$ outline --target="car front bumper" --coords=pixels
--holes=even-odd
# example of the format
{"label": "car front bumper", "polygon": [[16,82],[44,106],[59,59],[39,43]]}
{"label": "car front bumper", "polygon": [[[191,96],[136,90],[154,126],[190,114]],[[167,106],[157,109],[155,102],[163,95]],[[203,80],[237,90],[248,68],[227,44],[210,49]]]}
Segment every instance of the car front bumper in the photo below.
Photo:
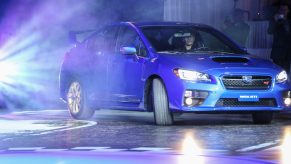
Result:
{"label": "car front bumper", "polygon": [[[170,107],[172,111],[179,112],[223,112],[221,113],[227,112],[231,113],[240,112],[270,111],[279,111],[291,109],[290,106],[285,105],[284,101],[286,97],[284,93],[291,91],[290,87],[288,83],[277,84],[275,83],[267,90],[232,90],[226,89],[222,83],[218,81],[218,82],[214,84],[206,83],[195,83],[186,81],[182,81],[183,84],[176,88],[175,92],[175,96],[170,97]],[[187,105],[186,100],[189,95],[189,91],[196,92],[202,92],[202,98],[198,96],[197,100],[201,100],[198,104]],[[192,98],[196,101],[195,97],[198,94],[194,94]],[[205,97],[205,92],[207,93]]]}

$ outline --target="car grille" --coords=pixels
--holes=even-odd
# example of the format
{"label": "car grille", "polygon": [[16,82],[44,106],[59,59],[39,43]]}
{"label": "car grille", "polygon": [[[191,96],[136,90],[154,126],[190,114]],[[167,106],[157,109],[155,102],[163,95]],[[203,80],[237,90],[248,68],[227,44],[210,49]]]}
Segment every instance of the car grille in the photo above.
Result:
{"label": "car grille", "polygon": [[224,76],[222,79],[224,85],[226,89],[235,90],[241,90],[239,89],[246,90],[265,90],[269,89],[272,83],[272,78],[269,76]]}
{"label": "car grille", "polygon": [[216,104],[217,107],[276,107],[277,105],[276,100],[272,98],[260,98],[259,101],[238,101],[238,99],[236,98],[222,98],[218,100]]}

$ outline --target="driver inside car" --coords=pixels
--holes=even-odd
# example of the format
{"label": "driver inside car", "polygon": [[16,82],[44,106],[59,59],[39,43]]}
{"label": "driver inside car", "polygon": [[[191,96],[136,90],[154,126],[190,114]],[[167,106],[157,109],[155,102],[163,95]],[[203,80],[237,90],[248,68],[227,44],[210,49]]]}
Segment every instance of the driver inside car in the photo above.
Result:
{"label": "driver inside car", "polygon": [[177,33],[179,34],[175,34],[173,40],[173,44],[175,48],[176,51],[189,52],[195,51],[197,48],[198,47],[196,42],[196,37],[191,33],[182,33],[184,34]]}
{"label": "driver inside car", "polygon": [[184,37],[183,36],[182,42],[183,40],[184,44],[183,50],[188,51],[194,50],[195,49],[193,45],[194,45],[195,39],[195,38],[190,32],[189,35]]}

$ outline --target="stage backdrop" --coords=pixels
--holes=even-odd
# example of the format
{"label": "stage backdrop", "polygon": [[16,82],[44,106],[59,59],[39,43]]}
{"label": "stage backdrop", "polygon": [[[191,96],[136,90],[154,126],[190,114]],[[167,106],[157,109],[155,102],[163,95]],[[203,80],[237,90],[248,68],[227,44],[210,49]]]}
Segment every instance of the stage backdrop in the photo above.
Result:
{"label": "stage backdrop", "polygon": [[[164,21],[177,21],[188,22],[201,23],[213,26],[219,30],[221,30],[223,23],[227,16],[229,16],[233,10],[235,5],[233,0],[174,0],[164,0]],[[272,41],[272,36],[267,34],[268,21],[262,20],[264,12],[264,3],[259,0],[239,0],[236,5],[236,7],[246,11],[245,15],[245,20],[250,26],[250,31],[247,42],[245,46],[249,52],[255,55],[259,56],[263,58],[269,59],[271,49]],[[265,5],[270,4],[266,3]]]}

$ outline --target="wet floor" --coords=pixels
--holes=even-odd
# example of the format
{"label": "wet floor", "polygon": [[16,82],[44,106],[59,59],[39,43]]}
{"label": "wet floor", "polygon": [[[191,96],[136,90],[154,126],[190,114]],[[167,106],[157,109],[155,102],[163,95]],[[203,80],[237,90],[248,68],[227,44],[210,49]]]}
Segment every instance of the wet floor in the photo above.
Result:
{"label": "wet floor", "polygon": [[75,152],[86,152],[125,153],[123,157],[133,155],[146,155],[139,153],[158,154],[166,154],[171,158],[177,158],[181,156],[174,156],[188,154],[203,158],[202,163],[207,163],[215,158],[216,163],[220,163],[217,158],[222,158],[241,160],[239,163],[250,163],[254,162],[263,163],[291,163],[291,159],[288,152],[291,152],[291,114],[277,114],[272,124],[268,125],[253,125],[250,115],[210,115],[186,114],[175,117],[176,123],[174,126],[158,126],[154,125],[152,113],[102,110],[96,112],[94,117],[90,120],[75,120],[71,119],[68,112],[64,110],[47,110],[43,111],[30,111],[0,114],[0,149],[2,157],[9,154],[23,152],[36,152],[41,156],[43,152],[60,152],[64,153]]}

